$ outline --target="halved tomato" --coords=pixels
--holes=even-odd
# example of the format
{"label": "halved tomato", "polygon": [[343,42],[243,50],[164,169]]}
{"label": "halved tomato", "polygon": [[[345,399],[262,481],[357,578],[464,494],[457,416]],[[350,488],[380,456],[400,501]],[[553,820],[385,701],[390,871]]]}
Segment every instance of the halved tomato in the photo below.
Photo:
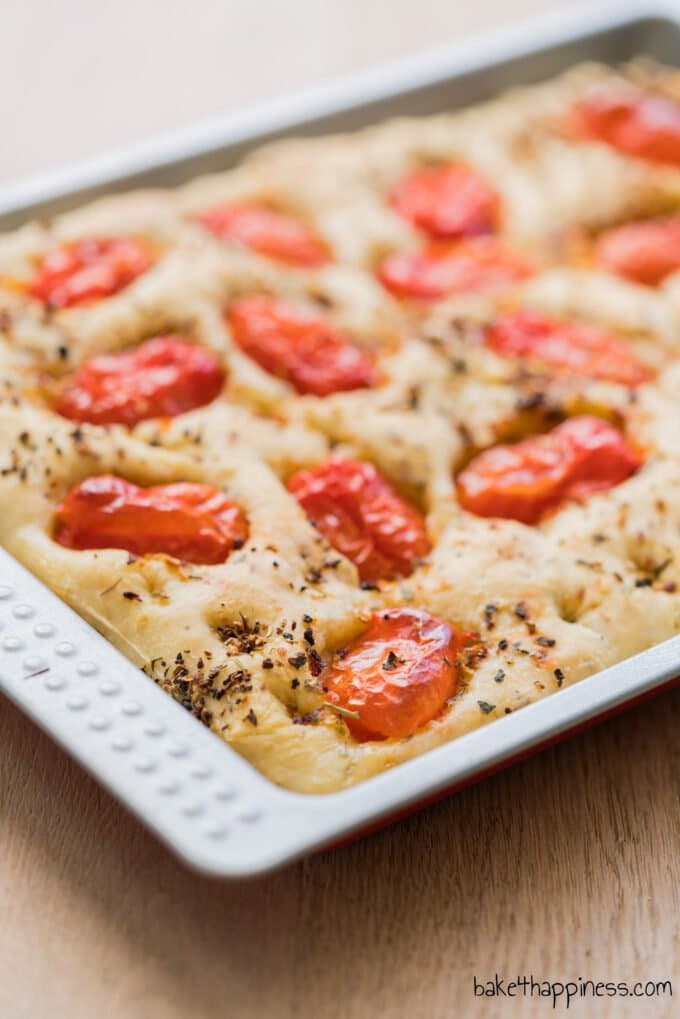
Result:
{"label": "halved tomato", "polygon": [[157,417],[173,417],[211,402],[220,392],[224,382],[224,373],[218,358],[210,351],[178,335],[164,335],[148,339],[132,350],[118,353],[96,355],[84,363],[77,371],[73,379],[58,395],[53,406],[56,412],[69,419],[97,424],[119,423],[131,427],[141,420]]}
{"label": "halved tomato", "polygon": [[487,331],[484,343],[501,355],[537,359],[562,373],[571,373],[595,379],[609,380],[633,387],[648,380],[652,375],[621,337],[596,325],[583,322],[564,321],[529,310],[519,310],[502,314]]}
{"label": "halved tomato", "polygon": [[402,498],[371,463],[334,458],[316,468],[299,472],[288,480],[288,489],[300,503],[310,519],[331,544],[357,566],[362,580],[372,582],[406,576],[412,572],[414,564],[428,554],[430,546],[422,514]]}
{"label": "halved tomato", "polygon": [[286,301],[264,296],[252,296],[238,299],[231,304],[227,316],[234,340],[242,350],[266,371],[291,384],[299,393],[326,396],[336,392],[370,387],[377,381],[373,355],[354,344],[322,316],[299,309]]}
{"label": "halved tomato", "polygon": [[535,271],[528,261],[495,237],[477,237],[456,244],[431,246],[419,252],[399,252],[388,256],[379,267],[378,276],[382,284],[396,296],[421,300],[435,300],[452,294],[501,289],[530,276]]}
{"label": "halved tomato", "polygon": [[323,241],[297,217],[257,203],[232,203],[214,206],[201,213],[198,218],[204,227],[217,236],[237,242],[267,257],[299,266],[312,268],[329,261],[329,252]]}
{"label": "halved tomato", "polygon": [[602,268],[639,283],[655,286],[671,273],[680,270],[680,215],[629,223],[603,231],[599,236],[594,247],[594,259]]}
{"label": "halved tomato", "polygon": [[120,548],[138,556],[161,553],[198,564],[215,564],[223,562],[233,550],[242,546],[248,535],[248,526],[241,509],[218,490],[202,484],[178,483],[142,488],[116,476],[102,475],[89,478],[71,490],[56,511],[54,537],[59,544],[77,550]]}
{"label": "halved tomato", "polygon": [[406,607],[372,613],[366,631],[336,657],[323,677],[323,685],[328,702],[343,708],[343,716],[353,736],[360,741],[407,737],[439,715],[455,692],[458,680],[458,656],[465,643],[465,636],[451,625],[421,610]]}
{"label": "halved tomato", "polygon": [[390,203],[399,214],[435,238],[444,239],[455,239],[491,233],[497,229],[500,216],[500,200],[498,195],[478,170],[464,164],[454,164],[445,166],[420,168],[409,173],[396,184],[389,195]]}
{"label": "halved tomato", "polygon": [[568,499],[582,501],[594,493],[606,490],[622,482],[642,465],[642,458],[617,429],[601,419],[588,415],[568,419],[548,433],[530,437],[515,444],[495,446],[477,455],[457,477],[458,498],[463,508],[480,517],[510,518],[533,525]]}
{"label": "halved tomato", "polygon": [[575,133],[583,137],[599,140],[629,155],[676,166],[680,166],[680,106],[669,98],[659,94],[641,93],[609,87],[604,87],[595,91],[575,105],[570,115],[570,126]]}
{"label": "halved tomato", "polygon": [[28,287],[29,295],[41,301],[51,308],[57,309],[92,301],[113,295],[125,288],[152,265],[153,259],[149,247],[137,239],[129,237],[89,238],[66,244],[48,253],[43,260],[37,274]]}

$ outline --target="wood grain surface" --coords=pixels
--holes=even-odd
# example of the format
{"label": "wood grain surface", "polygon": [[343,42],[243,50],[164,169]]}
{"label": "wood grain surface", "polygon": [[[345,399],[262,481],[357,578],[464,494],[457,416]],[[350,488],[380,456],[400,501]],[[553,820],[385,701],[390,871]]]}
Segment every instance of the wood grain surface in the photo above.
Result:
{"label": "wood grain surface", "polygon": [[549,1000],[474,999],[472,981],[532,974],[542,980],[675,980],[675,999],[575,1001],[568,1012],[576,1016],[671,1016],[678,1015],[680,924],[678,776],[680,772],[680,691],[674,691],[606,723],[365,840],[312,858],[267,879],[228,885],[191,875],[69,759],[4,701],[0,703],[0,1014],[5,1019],[90,1019],[101,1014],[132,1019],[204,1019],[227,1016],[335,1017],[492,1017],[553,1015]]}
{"label": "wood grain surface", "polygon": [[[561,1015],[627,1017],[680,1016],[680,691],[667,693],[366,840],[313,858],[269,878],[239,885],[201,879],[185,869],[7,701],[0,699],[0,1019],[92,1019],[100,1015],[136,1019],[201,1019],[209,1017],[484,1017]],[[547,7],[538,0],[481,0],[470,6],[431,0],[220,2],[32,3],[0,0],[5,30],[0,83],[14,110],[6,125],[0,175],[5,180],[213,113],[389,58]],[[578,1000],[553,1010],[550,999],[475,999],[472,978],[487,982],[497,973],[508,982],[525,973],[541,980],[674,981],[674,998]]]}

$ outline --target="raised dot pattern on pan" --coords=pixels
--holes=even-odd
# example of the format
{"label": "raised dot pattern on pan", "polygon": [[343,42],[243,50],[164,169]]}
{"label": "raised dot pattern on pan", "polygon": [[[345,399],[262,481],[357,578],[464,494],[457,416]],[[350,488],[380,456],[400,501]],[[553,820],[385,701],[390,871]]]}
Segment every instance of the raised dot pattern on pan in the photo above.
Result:
{"label": "raised dot pattern on pan", "polygon": [[[178,825],[190,825],[195,831],[190,837],[204,838],[214,842],[226,839],[236,825],[250,825],[262,815],[261,808],[243,798],[235,786],[225,786],[214,767],[195,755],[183,737],[173,736],[173,721],[159,718],[144,704],[144,695],[159,693],[145,684],[138,697],[118,701],[127,683],[137,676],[124,673],[120,680],[106,677],[107,667],[96,661],[93,644],[82,651],[75,641],[65,639],[58,626],[42,617],[41,606],[18,600],[19,592],[4,584],[0,589],[0,603],[3,607],[2,628],[7,618],[12,620],[14,628],[3,636],[0,646],[0,687],[5,672],[13,669],[15,660],[21,667],[21,689],[32,698],[39,698],[52,717],[58,716],[66,727],[85,725],[91,737],[97,740],[97,760],[109,753],[136,776],[135,781],[149,783],[144,795],[177,802],[168,824],[175,830]],[[42,653],[26,653],[26,648],[38,638]],[[185,716],[181,713],[178,721],[185,722]],[[41,689],[48,700],[42,701]]]}

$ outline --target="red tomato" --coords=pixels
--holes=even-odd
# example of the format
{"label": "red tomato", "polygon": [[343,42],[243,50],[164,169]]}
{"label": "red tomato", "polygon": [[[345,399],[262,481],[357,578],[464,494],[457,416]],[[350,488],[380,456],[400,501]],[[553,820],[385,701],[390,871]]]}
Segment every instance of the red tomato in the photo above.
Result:
{"label": "red tomato", "polygon": [[489,449],[476,456],[458,476],[457,485],[460,503],[468,511],[482,517],[497,517],[515,519],[527,524],[535,524],[549,511],[555,509],[567,499],[582,500],[593,493],[607,489],[623,481],[641,466],[642,459],[613,426],[596,417],[584,415],[569,419],[546,434],[533,436],[512,445],[500,445]]}
{"label": "red tomato", "polygon": [[318,529],[334,547],[356,565],[362,580],[372,582],[411,574],[415,562],[428,554],[430,545],[421,513],[404,500],[382,476],[372,464],[340,459],[332,459],[316,468],[299,472],[288,480],[288,487]]}
{"label": "red tomato", "polygon": [[418,169],[405,176],[390,192],[390,202],[398,213],[419,228],[440,239],[453,239],[491,233],[497,228],[500,214],[500,202],[497,194],[478,171],[462,163],[443,167]]}
{"label": "red tomato", "polygon": [[181,483],[142,488],[115,476],[104,475],[89,478],[72,489],[56,511],[55,541],[71,549],[122,548],[134,555],[164,554],[195,563],[214,564],[223,562],[233,550],[242,546],[248,535],[248,526],[240,508],[215,489],[201,484]]}
{"label": "red tomato", "polygon": [[597,263],[605,269],[634,281],[654,287],[671,273],[680,269],[680,216],[675,216],[630,223],[602,232],[595,244],[594,253]]}
{"label": "red tomato", "polygon": [[236,299],[229,308],[228,317],[234,340],[242,350],[266,371],[288,382],[301,394],[324,396],[337,392],[369,387],[376,381],[373,357],[352,343],[323,317],[299,309],[281,300],[264,296],[254,296]]}
{"label": "red tomato", "polygon": [[207,209],[198,217],[203,226],[218,237],[235,241],[269,258],[305,267],[316,267],[328,261],[328,251],[324,243],[300,220],[296,217],[259,204],[224,204]]}
{"label": "red tomato", "polygon": [[29,295],[42,301],[51,308],[58,309],[111,296],[123,289],[152,265],[153,260],[149,251],[140,241],[126,236],[108,239],[96,238],[86,239],[63,245],[46,255],[36,276],[28,288]]}
{"label": "red tomato", "polygon": [[53,409],[66,418],[98,424],[120,423],[132,428],[139,421],[157,417],[173,417],[211,402],[220,393],[224,380],[224,373],[218,359],[212,352],[179,336],[167,335],[148,339],[133,350],[94,356],[79,368],[70,384],[58,395]]}
{"label": "red tomato", "polygon": [[667,97],[646,93],[635,94],[610,88],[603,88],[578,103],[573,110],[571,120],[576,132],[581,136],[602,141],[626,154],[676,166],[680,166],[680,106]]}
{"label": "red tomato", "polygon": [[399,608],[372,613],[367,630],[342,654],[338,654],[322,680],[329,702],[357,714],[358,718],[344,717],[350,731],[358,741],[407,737],[440,714],[456,690],[458,675],[457,658],[466,638],[452,626],[421,610]]}
{"label": "red tomato", "polygon": [[385,259],[378,270],[378,276],[383,285],[397,296],[424,300],[441,298],[450,294],[501,288],[530,276],[533,270],[526,260],[510,250],[498,238],[480,237],[448,246],[433,246],[420,252],[403,252],[392,254]]}
{"label": "red tomato", "polygon": [[499,354],[539,359],[559,370],[596,379],[610,380],[629,386],[639,385],[651,377],[647,368],[637,359],[624,340],[615,334],[592,324],[562,321],[527,310],[520,310],[503,314],[486,333],[485,343]]}

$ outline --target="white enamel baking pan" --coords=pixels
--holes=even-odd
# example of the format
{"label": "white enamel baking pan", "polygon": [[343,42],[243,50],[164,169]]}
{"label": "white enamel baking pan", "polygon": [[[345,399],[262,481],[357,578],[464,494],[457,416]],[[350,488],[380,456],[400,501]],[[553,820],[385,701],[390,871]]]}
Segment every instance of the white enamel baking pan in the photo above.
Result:
{"label": "white enamel baking pan", "polygon": [[[236,878],[262,873],[310,851],[373,827],[472,781],[675,682],[680,670],[679,636],[349,790],[324,796],[297,795],[275,787],[163,692],[6,552],[0,550],[0,688],[93,774],[189,865],[211,875]],[[80,204],[102,193],[147,185],[174,185],[200,173],[230,166],[249,148],[284,133],[309,134],[354,128],[396,114],[430,113],[487,98],[507,86],[539,81],[585,58],[617,62],[643,52],[677,67],[680,56],[678,6],[624,8],[620,6],[585,16],[554,16],[440,50],[384,70],[368,73],[305,97],[277,103],[237,117],[207,123],[184,133],[7,188],[0,193],[0,230]]]}

